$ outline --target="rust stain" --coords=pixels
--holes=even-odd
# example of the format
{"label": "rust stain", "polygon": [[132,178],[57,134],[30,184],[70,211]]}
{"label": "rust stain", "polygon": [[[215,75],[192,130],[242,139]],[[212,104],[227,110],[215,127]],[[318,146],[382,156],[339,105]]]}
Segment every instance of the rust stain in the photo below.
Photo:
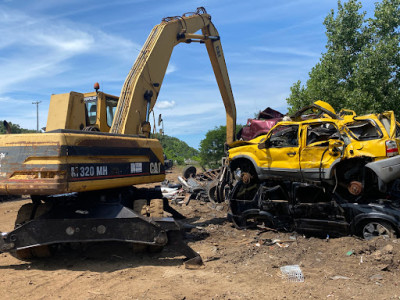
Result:
{"label": "rust stain", "polygon": [[131,140],[126,138],[106,137],[108,138],[102,139],[84,139],[77,141],[77,142],[76,146],[95,147],[105,147],[103,146],[112,147],[131,147],[136,148],[140,146],[141,142],[137,141],[138,137]]}

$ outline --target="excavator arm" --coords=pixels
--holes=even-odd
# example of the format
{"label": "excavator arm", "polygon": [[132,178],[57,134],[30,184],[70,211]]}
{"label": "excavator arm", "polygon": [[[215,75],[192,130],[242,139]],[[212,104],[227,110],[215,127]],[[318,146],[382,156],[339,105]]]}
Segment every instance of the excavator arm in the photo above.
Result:
{"label": "excavator arm", "polygon": [[[206,13],[205,9],[200,7],[195,13],[188,13],[180,17],[174,17],[164,18],[162,22],[154,27],[138,56],[126,79],[122,89],[112,126],[110,132],[122,134],[143,134],[148,136],[150,132],[149,116],[157,100],[173,49],[177,44],[194,42],[205,43],[223,101],[226,112],[227,136],[227,143],[233,142],[235,136],[236,118],[236,109],[219,35],[214,25],[211,21],[211,16]],[[200,29],[203,34],[196,34]]]}

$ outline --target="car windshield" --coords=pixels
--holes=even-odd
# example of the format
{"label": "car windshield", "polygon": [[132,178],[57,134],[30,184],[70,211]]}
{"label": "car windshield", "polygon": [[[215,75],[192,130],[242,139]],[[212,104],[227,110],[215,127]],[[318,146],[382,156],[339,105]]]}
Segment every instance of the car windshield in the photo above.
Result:
{"label": "car windshield", "polygon": [[347,124],[346,126],[349,130],[351,134],[355,139],[360,140],[364,140],[377,139],[382,137],[382,134],[378,127],[375,125],[369,120],[359,120],[361,121],[357,121]]}

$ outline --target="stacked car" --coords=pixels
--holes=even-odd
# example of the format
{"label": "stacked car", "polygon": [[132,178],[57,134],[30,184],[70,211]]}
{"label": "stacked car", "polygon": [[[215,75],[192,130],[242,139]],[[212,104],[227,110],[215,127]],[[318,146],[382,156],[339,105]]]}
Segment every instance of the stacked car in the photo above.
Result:
{"label": "stacked car", "polygon": [[240,227],[246,226],[252,221],[267,222],[271,226],[336,235],[359,234],[367,238],[371,236],[380,235],[390,236],[400,231],[399,191],[400,165],[399,147],[400,129],[393,112],[357,116],[354,111],[344,110],[338,113],[326,102],[318,101],[292,115],[290,120],[277,123],[268,133],[247,142],[238,142],[231,144],[228,160],[231,174],[230,201],[232,220]]}

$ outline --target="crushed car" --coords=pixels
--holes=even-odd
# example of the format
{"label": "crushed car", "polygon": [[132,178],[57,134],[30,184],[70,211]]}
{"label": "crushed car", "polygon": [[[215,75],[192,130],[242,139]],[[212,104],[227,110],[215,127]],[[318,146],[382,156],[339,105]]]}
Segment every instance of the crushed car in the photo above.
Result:
{"label": "crushed car", "polygon": [[[240,181],[234,187],[231,193],[229,218],[237,228],[244,229],[259,224],[275,229],[287,231],[295,231],[306,234],[310,234],[323,237],[327,236],[336,237],[350,235],[357,235],[365,239],[381,236],[388,238],[393,238],[400,233],[400,202],[397,196],[389,199],[374,197],[366,197],[359,201],[349,201],[336,193],[332,194],[320,186],[288,181],[276,182],[263,182],[259,185],[249,185]],[[399,185],[400,181],[395,183]]]}
{"label": "crushed car", "polygon": [[266,134],[249,141],[237,141],[230,145],[228,161],[229,171],[226,180],[225,193],[229,199],[232,219],[238,227],[246,226],[248,220],[263,219],[278,226],[283,224],[292,230],[321,232],[328,234],[359,234],[367,239],[369,231],[372,235],[391,235],[387,232],[400,234],[399,198],[400,158],[399,154],[400,128],[392,111],[376,114],[357,116],[352,110],[343,110],[338,113],[326,102],[317,101],[291,116],[291,120],[279,122]]}

